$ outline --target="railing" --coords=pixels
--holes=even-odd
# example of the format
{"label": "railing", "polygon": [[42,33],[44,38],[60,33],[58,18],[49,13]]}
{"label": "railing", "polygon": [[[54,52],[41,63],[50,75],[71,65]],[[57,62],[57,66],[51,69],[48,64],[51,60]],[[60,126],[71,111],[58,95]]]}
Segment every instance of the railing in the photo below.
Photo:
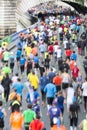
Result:
{"label": "railing", "polygon": [[[11,35],[4,38],[5,39],[0,40],[0,44],[1,46],[2,42],[7,42],[8,44],[8,50],[10,50],[16,46],[16,42],[19,42],[19,34],[23,32],[25,34],[27,34],[27,30],[30,28],[31,29],[36,28],[34,27],[38,26],[39,22],[39,19],[35,24],[31,25],[28,27],[22,30]],[[33,17],[34,17],[34,16],[33,15]]]}

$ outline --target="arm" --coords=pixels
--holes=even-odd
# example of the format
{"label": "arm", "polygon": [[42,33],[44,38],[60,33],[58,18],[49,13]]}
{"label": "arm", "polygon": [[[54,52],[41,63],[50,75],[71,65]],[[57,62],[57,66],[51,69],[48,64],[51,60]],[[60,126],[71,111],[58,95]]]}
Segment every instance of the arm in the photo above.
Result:
{"label": "arm", "polygon": [[81,129],[83,128],[83,122],[82,120],[78,127]]}
{"label": "arm", "polygon": [[7,114],[5,110],[6,109],[2,109],[2,111],[5,117],[7,116]]}

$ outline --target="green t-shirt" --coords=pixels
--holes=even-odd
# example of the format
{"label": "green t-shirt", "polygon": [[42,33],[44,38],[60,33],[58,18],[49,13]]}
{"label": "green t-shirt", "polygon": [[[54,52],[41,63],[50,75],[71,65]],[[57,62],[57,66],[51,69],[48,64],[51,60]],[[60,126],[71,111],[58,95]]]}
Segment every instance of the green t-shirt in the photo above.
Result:
{"label": "green t-shirt", "polygon": [[4,67],[2,70],[3,73],[6,74],[10,74],[11,73],[11,69],[8,67]]}
{"label": "green t-shirt", "polygon": [[23,114],[25,124],[23,125],[28,126],[29,126],[28,122],[29,124],[34,118],[35,120],[36,115],[34,111],[30,109],[26,110],[23,112]]}
{"label": "green t-shirt", "polygon": [[6,50],[3,54],[4,58],[3,56],[4,60],[4,61],[8,61],[9,59],[9,52],[7,51]]}

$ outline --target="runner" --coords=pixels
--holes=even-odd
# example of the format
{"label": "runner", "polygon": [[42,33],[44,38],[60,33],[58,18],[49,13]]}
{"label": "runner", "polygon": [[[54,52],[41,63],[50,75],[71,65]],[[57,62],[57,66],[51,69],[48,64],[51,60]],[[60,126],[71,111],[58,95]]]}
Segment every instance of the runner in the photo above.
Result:
{"label": "runner", "polygon": [[22,130],[24,122],[23,116],[21,112],[20,112],[18,108],[16,109],[15,110],[15,111],[11,113],[10,118],[10,122],[11,130]]}
{"label": "runner", "polygon": [[25,130],[29,130],[30,123],[36,118],[36,114],[35,113],[32,109],[32,105],[31,104],[27,104],[27,111],[26,109],[23,113],[24,120],[24,124]]}

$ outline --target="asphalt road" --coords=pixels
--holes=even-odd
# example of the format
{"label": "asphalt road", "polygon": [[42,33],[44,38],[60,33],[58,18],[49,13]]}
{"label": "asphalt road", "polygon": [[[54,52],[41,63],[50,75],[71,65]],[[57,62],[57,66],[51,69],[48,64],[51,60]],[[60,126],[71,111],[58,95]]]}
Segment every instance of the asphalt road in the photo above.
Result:
{"label": "asphalt road", "polygon": [[[47,112],[47,108],[45,107],[44,109],[41,105],[42,120],[43,120],[45,124],[45,128],[46,126],[47,130],[50,130],[49,117],[48,119]],[[10,130],[9,119],[10,111],[8,109],[9,103],[7,103],[6,106],[4,106],[8,115],[7,116],[6,118],[5,116],[5,126],[4,130]],[[68,114],[66,109],[66,105],[65,103],[64,117],[63,115],[64,119],[64,123],[67,128],[67,130],[71,130],[69,128],[69,121]],[[78,62],[77,60],[78,64],[78,65],[81,71],[83,76],[85,77],[84,70],[82,64],[83,57],[82,56],[78,56]],[[23,105],[23,110],[27,109],[26,108],[25,96],[28,90],[26,86],[25,87],[23,91],[23,100],[22,105],[23,103],[22,107]],[[79,124],[81,120],[85,118],[86,113],[83,112],[83,104],[81,104],[81,112],[79,114],[79,119],[78,124]],[[18,70],[16,65],[15,63],[14,73],[15,73],[19,71],[19,75],[21,79],[20,70]],[[27,78],[25,74],[24,78],[22,78],[22,82],[24,83],[27,82]],[[15,48],[14,50],[11,50],[15,52]],[[79,130],[78,127],[77,130]],[[39,75],[39,72],[38,73]],[[39,92],[40,94],[40,91]]]}

